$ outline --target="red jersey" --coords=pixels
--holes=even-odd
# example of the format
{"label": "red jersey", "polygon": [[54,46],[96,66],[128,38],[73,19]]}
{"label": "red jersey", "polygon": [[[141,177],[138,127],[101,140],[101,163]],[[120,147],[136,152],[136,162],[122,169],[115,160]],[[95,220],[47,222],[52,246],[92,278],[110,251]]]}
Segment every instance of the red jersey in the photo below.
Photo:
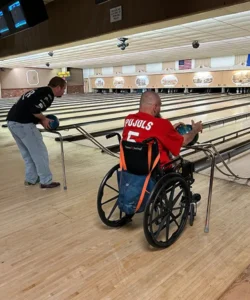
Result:
{"label": "red jersey", "polygon": [[169,152],[171,152],[174,156],[178,156],[180,152],[181,147],[183,143],[183,136],[178,133],[173,126],[168,120],[154,117],[149,114],[141,112],[136,113],[128,115],[125,120],[123,132],[123,139],[127,141],[136,142],[141,142],[146,139],[151,137],[155,137],[158,141],[158,145],[160,153],[160,159],[161,165],[163,165],[170,162]]}

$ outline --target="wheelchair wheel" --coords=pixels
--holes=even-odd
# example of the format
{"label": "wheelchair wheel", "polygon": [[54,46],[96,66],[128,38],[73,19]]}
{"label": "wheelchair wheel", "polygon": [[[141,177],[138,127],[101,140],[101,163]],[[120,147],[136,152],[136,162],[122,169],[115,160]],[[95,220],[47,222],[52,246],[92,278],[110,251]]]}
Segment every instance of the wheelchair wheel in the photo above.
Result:
{"label": "wheelchair wheel", "polygon": [[108,226],[113,227],[120,227],[131,221],[132,215],[127,215],[120,210],[117,202],[119,194],[118,182],[117,181],[117,173],[119,168],[119,164],[115,165],[105,176],[101,183],[98,191],[97,200],[97,207],[98,213],[103,223]]}
{"label": "wheelchair wheel", "polygon": [[185,227],[187,220],[190,206],[191,194],[190,189],[183,177],[175,173],[169,173],[161,178],[157,183],[151,193],[146,206],[144,216],[144,234],[149,244],[154,247],[163,248],[169,247],[171,245],[178,239]]}

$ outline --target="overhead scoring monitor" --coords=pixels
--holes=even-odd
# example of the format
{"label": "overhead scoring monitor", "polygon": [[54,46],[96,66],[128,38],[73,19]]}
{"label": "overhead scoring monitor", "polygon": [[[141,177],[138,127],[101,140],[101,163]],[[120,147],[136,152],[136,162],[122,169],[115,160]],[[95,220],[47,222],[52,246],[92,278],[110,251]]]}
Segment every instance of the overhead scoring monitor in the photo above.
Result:
{"label": "overhead scoring monitor", "polygon": [[27,25],[27,21],[24,15],[24,13],[20,3],[20,1],[17,1],[12,4],[8,6],[8,10],[10,11],[12,18],[14,22],[15,28],[19,28],[25,25]]}
{"label": "overhead scoring monitor", "polygon": [[0,38],[4,38],[8,36],[28,29],[39,24],[44,21],[48,20],[48,16],[45,4],[43,0],[0,0]]}
{"label": "overhead scoring monitor", "polygon": [[3,34],[9,31],[9,29],[7,25],[5,17],[2,11],[0,11],[0,34]]}

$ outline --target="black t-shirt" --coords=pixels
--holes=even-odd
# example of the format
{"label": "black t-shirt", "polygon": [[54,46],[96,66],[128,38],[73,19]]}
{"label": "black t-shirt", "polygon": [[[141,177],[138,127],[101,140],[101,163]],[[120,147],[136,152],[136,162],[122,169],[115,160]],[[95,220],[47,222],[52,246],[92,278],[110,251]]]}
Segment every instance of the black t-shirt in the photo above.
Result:
{"label": "black t-shirt", "polygon": [[39,88],[29,91],[23,95],[21,97],[12,107],[9,112],[7,117],[7,121],[14,121],[20,123],[32,123],[36,124],[39,123],[39,119],[34,116],[34,114],[39,114],[44,111],[49,107],[50,107],[54,99],[54,95],[52,89],[48,87],[43,87]]}

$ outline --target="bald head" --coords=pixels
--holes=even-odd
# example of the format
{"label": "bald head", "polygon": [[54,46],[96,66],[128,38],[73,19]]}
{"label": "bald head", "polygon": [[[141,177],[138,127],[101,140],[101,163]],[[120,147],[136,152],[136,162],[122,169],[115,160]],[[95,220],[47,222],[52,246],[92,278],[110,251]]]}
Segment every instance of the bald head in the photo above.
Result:
{"label": "bald head", "polygon": [[152,105],[156,104],[160,105],[161,101],[160,97],[159,96],[159,95],[152,91],[146,91],[148,92],[144,92],[141,96],[140,101],[140,107],[142,107],[148,105]]}
{"label": "bald head", "polygon": [[159,95],[152,91],[147,91],[142,94],[140,100],[140,111],[143,112],[147,113],[151,115],[156,116],[160,113],[161,101]]}

